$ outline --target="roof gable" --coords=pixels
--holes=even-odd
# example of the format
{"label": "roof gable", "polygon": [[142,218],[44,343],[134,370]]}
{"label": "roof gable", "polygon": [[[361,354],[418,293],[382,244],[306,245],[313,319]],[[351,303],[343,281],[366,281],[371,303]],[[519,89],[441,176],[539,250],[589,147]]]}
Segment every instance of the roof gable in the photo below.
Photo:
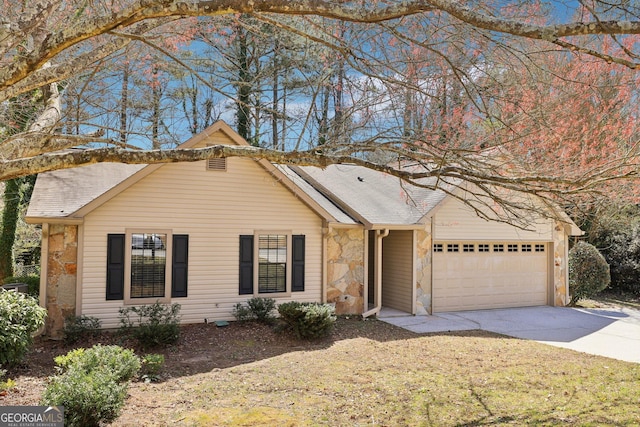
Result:
{"label": "roof gable", "polygon": [[[255,160],[264,170],[275,178],[329,224],[355,225],[361,223],[367,228],[407,227],[413,228],[422,227],[449,196],[445,191],[426,188],[435,184],[437,178],[426,178],[418,181],[419,185],[412,185],[388,174],[352,164],[330,165],[323,169],[316,167],[290,167],[273,164],[266,160]],[[116,163],[100,163],[86,166],[49,172],[39,175],[25,220],[32,223],[53,222],[81,222],[84,216],[165,165],[131,165]],[[244,146],[250,145],[223,121],[219,121],[182,144],[179,148],[198,148],[214,144],[232,144]],[[572,234],[580,233],[576,225],[564,214]]]}
{"label": "roof gable", "polygon": [[[31,202],[27,212],[26,221],[32,223],[55,222],[81,222],[83,217],[125,190],[165,165],[161,164],[143,165],[132,165],[117,163],[99,163],[91,165],[42,173],[38,177]],[[267,173],[276,177],[287,189],[291,191],[320,216],[329,222],[344,222],[355,224],[352,219],[344,215],[337,219],[326,209],[333,209],[334,214],[341,212],[329,202],[319,203],[304,192],[276,167],[266,160],[255,160]],[[223,121],[219,121],[179,146],[179,148],[198,148],[213,144],[221,144],[250,145]]]}

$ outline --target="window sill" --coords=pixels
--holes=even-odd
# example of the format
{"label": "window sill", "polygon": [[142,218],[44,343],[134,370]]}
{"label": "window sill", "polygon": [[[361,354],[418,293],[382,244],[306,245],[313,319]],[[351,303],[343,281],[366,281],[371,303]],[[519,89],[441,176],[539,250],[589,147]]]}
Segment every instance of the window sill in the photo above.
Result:
{"label": "window sill", "polygon": [[163,304],[167,304],[171,303],[171,298],[167,297],[156,297],[154,298],[128,298],[124,300],[124,305],[129,305],[133,306],[138,305],[147,305],[154,304],[157,302]]}
{"label": "window sill", "polygon": [[273,299],[282,298],[290,298],[293,292],[289,291],[284,291],[286,292],[269,292],[259,293],[259,292],[254,294],[254,297],[263,298],[275,298]]}

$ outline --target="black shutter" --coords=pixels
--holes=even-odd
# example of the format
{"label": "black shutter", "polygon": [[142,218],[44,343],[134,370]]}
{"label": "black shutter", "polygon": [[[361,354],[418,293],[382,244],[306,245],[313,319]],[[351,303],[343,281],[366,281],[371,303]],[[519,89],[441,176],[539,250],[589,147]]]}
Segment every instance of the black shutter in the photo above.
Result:
{"label": "black shutter", "polygon": [[240,235],[240,249],[239,272],[239,295],[253,294],[253,235]]}
{"label": "black shutter", "polygon": [[292,286],[291,290],[294,292],[299,292],[304,291],[305,287],[305,235],[292,235]]}
{"label": "black shutter", "polygon": [[187,297],[188,260],[188,245],[189,235],[173,235],[172,275],[171,297]]}
{"label": "black shutter", "polygon": [[124,299],[124,283],[125,261],[125,234],[108,234],[107,245],[107,273],[106,296],[106,300],[120,300]]}

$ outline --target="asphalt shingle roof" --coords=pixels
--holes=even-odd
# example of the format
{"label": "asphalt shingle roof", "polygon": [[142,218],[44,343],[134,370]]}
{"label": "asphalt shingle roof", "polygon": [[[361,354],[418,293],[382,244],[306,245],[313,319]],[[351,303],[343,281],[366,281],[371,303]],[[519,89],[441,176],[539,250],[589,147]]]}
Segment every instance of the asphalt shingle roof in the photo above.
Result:
{"label": "asphalt shingle roof", "polygon": [[[390,225],[409,225],[416,224],[446,196],[442,191],[427,189],[407,184],[390,175],[363,167],[350,164],[330,165],[324,169],[313,167],[289,167],[280,165],[277,167],[303,191],[340,223],[347,224],[354,224],[361,220],[368,224]],[[39,175],[27,213],[27,217],[46,218],[59,218],[72,217],[74,213],[139,171],[147,165],[131,165],[115,163],[99,163],[86,166],[43,173]],[[424,183],[432,182],[426,179]]]}
{"label": "asphalt shingle roof", "polygon": [[43,173],[38,176],[26,216],[30,217],[53,218],[68,217],[115,186],[146,166],[147,165],[133,165],[114,163],[100,163],[85,166]]}
{"label": "asphalt shingle roof", "polygon": [[[416,224],[439,203],[445,198],[446,194],[442,191],[429,189],[402,182],[399,178],[374,170],[351,164],[330,165],[324,169],[316,167],[299,167],[293,169],[325,195],[333,199],[339,204],[346,207],[370,224],[391,225],[409,225]],[[421,185],[435,184],[435,178],[420,180]]]}

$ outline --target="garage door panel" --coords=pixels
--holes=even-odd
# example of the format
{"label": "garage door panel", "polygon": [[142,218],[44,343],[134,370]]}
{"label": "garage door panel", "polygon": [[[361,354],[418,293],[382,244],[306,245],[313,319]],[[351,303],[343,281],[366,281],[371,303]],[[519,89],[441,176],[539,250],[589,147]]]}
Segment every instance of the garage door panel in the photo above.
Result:
{"label": "garage door panel", "polygon": [[[548,260],[546,252],[522,252],[518,251],[525,246],[520,243],[504,242],[502,247],[505,252],[494,252],[492,243],[490,252],[446,252],[447,243],[443,244],[444,252],[433,252],[433,312],[543,305],[547,303]],[[508,247],[514,248],[519,252],[507,252]],[[459,247],[463,247],[463,243],[459,243]]]}

